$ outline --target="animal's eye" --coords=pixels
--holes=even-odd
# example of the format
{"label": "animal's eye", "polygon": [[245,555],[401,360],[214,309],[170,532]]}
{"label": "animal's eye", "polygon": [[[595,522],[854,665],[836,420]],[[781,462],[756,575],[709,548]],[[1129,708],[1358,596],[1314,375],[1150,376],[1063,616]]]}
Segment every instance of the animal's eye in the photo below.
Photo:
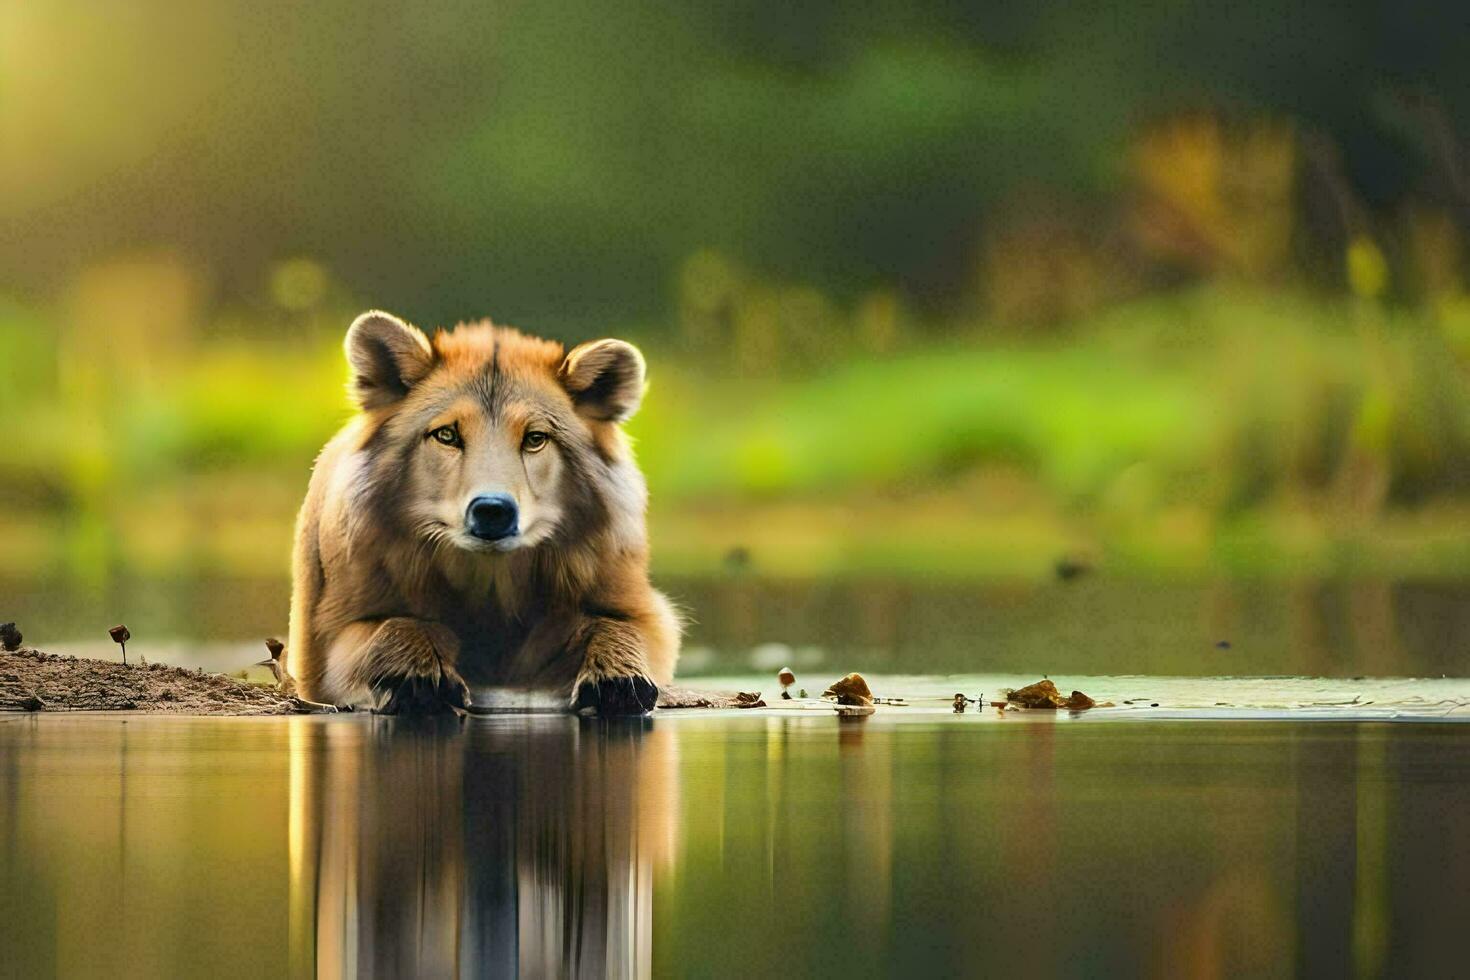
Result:
{"label": "animal's eye", "polygon": [[524,451],[531,452],[536,452],[543,448],[549,440],[548,436],[545,432],[535,431],[530,431],[524,436],[522,447]]}
{"label": "animal's eye", "polygon": [[461,441],[456,425],[451,424],[439,427],[433,430],[429,433],[430,437],[442,444],[450,446],[459,446]]}

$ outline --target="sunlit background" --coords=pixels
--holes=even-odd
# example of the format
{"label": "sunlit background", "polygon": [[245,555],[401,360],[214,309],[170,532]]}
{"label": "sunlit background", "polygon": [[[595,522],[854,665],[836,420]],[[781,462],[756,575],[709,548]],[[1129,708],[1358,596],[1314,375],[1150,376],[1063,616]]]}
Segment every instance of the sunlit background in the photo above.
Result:
{"label": "sunlit background", "polygon": [[315,451],[349,414],[340,336],[361,308],[386,307],[427,328],[485,316],[566,341],[621,335],[645,349],[652,386],[632,429],[651,488],[655,576],[691,613],[686,673],[797,663],[912,671],[1071,670],[1170,673],[1463,673],[1470,630],[1470,159],[1470,71],[1462,12],[1449,3],[1404,17],[1379,4],[1180,3],[1101,8],[932,2],[697,5],[533,3],[100,4],[53,0],[0,6],[0,618],[18,620],[36,645],[98,639],[120,620],[144,643],[230,644],[285,631],[291,527]]}

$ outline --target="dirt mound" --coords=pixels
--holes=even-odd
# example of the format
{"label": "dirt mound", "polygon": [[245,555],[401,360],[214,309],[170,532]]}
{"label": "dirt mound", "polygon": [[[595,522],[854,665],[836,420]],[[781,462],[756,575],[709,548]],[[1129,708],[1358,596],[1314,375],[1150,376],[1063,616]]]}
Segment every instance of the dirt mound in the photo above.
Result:
{"label": "dirt mound", "polygon": [[670,687],[661,689],[657,704],[659,709],[701,708],[731,708],[754,707],[758,701],[762,707],[765,702],[760,702],[758,694],[715,692]]}
{"label": "dirt mound", "polygon": [[126,664],[54,654],[25,648],[12,652],[0,651],[0,711],[57,711],[130,710],[187,715],[264,715],[306,713],[316,708],[293,696],[233,678],[159,664]]}

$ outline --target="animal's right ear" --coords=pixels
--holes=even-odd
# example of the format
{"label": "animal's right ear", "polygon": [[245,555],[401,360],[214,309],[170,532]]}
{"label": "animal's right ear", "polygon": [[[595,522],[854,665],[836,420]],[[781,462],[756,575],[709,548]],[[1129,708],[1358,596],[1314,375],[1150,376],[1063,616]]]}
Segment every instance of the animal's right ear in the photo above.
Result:
{"label": "animal's right ear", "polygon": [[379,311],[369,311],[356,318],[347,332],[345,350],[353,372],[352,390],[361,409],[370,410],[396,402],[429,373],[433,363],[433,352],[427,339],[421,331],[390,314]]}

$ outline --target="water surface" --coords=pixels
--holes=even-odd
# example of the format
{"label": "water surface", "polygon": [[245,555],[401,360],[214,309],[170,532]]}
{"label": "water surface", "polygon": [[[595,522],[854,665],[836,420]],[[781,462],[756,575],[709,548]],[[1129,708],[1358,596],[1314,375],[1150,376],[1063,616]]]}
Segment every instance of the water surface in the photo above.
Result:
{"label": "water surface", "polygon": [[[663,583],[693,616],[681,670],[685,685],[762,691],[769,710],[659,713],[650,720],[609,724],[557,715],[494,715],[428,724],[376,717],[257,719],[0,715],[0,976],[97,975],[695,975],[1103,975],[1115,971],[1163,976],[1444,974],[1460,966],[1461,919],[1470,902],[1470,725],[1470,606],[1466,583],[1425,581],[1147,582],[1093,575],[1066,582],[777,581],[737,575]],[[116,657],[105,627],[128,622],[131,654],[214,670],[235,670],[262,657],[261,637],[285,632],[286,581],[112,582],[98,591],[28,585],[7,590],[7,613],[44,649]],[[951,710],[954,692],[989,698],[1044,675],[1118,707],[1078,714]],[[848,670],[866,672],[876,693],[909,704],[839,719],[828,707],[778,702],[774,671],[788,664],[811,695]]]}
{"label": "water surface", "polygon": [[[788,582],[751,575],[657,580],[688,613],[689,624],[679,672],[688,677],[751,671],[772,673],[783,665],[830,672],[1070,674],[1384,676],[1470,676],[1470,582],[1454,580],[1321,579],[1172,581],[1122,578],[1096,573],[1071,581],[959,581],[880,577]],[[129,652],[182,665],[230,671],[264,656],[263,637],[286,634],[289,582],[283,578],[262,580],[203,577],[168,581],[118,579],[95,591],[59,583],[3,582],[4,618],[18,620],[30,643],[51,651],[117,656],[105,630],[121,621],[133,631]]]}
{"label": "water surface", "polygon": [[807,711],[661,713],[648,721],[610,724],[559,716],[493,716],[425,724],[362,715],[284,719],[0,716],[0,944],[3,975],[449,975],[593,973],[640,975],[939,974],[1105,975],[1117,970],[1163,976],[1444,974],[1460,964],[1464,909],[1470,904],[1470,725],[1320,720],[1169,720],[1160,713],[1013,716],[892,710],[854,719]]}

